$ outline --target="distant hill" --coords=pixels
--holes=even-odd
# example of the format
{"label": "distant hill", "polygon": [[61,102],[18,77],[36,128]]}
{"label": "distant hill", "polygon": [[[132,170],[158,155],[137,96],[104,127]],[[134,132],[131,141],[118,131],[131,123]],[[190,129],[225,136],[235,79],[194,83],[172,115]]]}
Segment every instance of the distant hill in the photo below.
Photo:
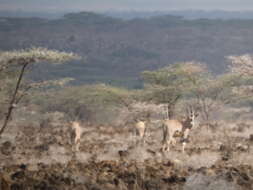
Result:
{"label": "distant hill", "polygon": [[170,15],[177,16],[181,16],[185,18],[186,19],[227,19],[225,20],[232,19],[253,19],[253,11],[229,11],[215,10],[211,11],[197,10],[185,10],[165,11],[115,11],[111,10],[113,11],[108,11],[104,12],[104,14],[112,17],[124,19],[129,20],[136,18],[148,18],[156,16]]}
{"label": "distant hill", "polygon": [[34,80],[60,78],[65,76],[76,78],[75,84],[80,84],[98,82],[104,82],[116,85],[122,85],[133,88],[137,88],[141,86],[141,81],[139,77],[139,73],[144,70],[153,70],[180,61],[189,61],[194,60],[207,63],[214,73],[219,73],[225,70],[225,61],[224,56],[235,54],[253,53],[253,20],[229,19],[231,20],[211,19],[203,19],[187,20],[180,16],[165,15],[148,18],[139,18],[128,20],[88,12],[72,13],[58,19],[32,18],[14,18],[0,17],[0,50],[10,50],[38,46],[67,51],[72,51],[81,55],[85,58],[84,61],[71,63],[59,66],[48,66],[43,64],[33,71],[31,75]]}
{"label": "distant hill", "polygon": [[151,17],[167,15],[180,16],[184,17],[184,19],[223,19],[227,20],[232,19],[253,19],[253,11],[241,11],[243,12],[237,11],[224,11],[216,10],[212,11],[194,10],[187,10],[167,11],[115,11],[111,10],[113,11],[106,11],[104,14],[108,16],[129,20],[136,18],[151,18]]}
{"label": "distant hill", "polygon": [[[216,19],[253,19],[253,11],[231,11],[215,10],[211,11],[199,10],[185,10],[163,11],[136,11],[130,10],[122,11],[114,10],[110,10],[108,11],[100,12],[100,14],[116,18],[124,19],[125,20],[129,20],[137,18],[149,18],[157,16],[171,15],[176,16],[180,16],[184,17],[184,19]],[[39,18],[54,19],[58,19],[64,15],[65,14],[69,13],[69,11],[62,11],[46,12],[40,11],[42,12],[34,11],[25,11],[21,10],[17,9],[19,10],[0,10],[0,17],[24,18],[35,17]]]}
{"label": "distant hill", "polygon": [[67,12],[44,12],[32,11],[14,10],[0,10],[0,17],[23,18],[29,18],[33,17],[51,19],[57,19],[63,16]]}

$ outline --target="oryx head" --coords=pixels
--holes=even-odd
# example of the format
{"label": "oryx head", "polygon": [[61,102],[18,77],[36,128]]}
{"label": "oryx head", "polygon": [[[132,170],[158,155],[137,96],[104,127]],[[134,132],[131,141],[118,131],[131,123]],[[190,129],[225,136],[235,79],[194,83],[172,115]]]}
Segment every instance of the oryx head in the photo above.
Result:
{"label": "oryx head", "polygon": [[186,127],[191,129],[191,128],[195,126],[195,120],[198,116],[199,115],[197,111],[196,112],[196,107],[194,110],[193,106],[190,106],[186,109],[187,113],[187,117],[185,123],[187,125]]}

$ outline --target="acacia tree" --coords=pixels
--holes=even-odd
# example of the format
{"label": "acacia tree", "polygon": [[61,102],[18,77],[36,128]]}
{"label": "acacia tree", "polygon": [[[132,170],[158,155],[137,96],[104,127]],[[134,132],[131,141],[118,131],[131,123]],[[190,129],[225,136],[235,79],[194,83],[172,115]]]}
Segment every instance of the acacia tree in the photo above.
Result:
{"label": "acacia tree", "polygon": [[[30,89],[32,86],[25,88],[21,89],[22,84],[24,76],[30,65],[41,62],[47,62],[55,64],[65,62],[74,59],[80,59],[76,54],[70,53],[61,52],[54,50],[48,50],[44,48],[30,48],[32,49],[16,51],[2,52],[0,54],[0,78],[9,79],[11,74],[13,78],[18,77],[14,83],[14,88],[8,101],[7,112],[4,119],[2,127],[0,129],[0,137],[6,128],[9,121],[11,117],[13,110],[24,96],[26,91]],[[3,88],[0,88],[0,92],[4,90]]]}
{"label": "acacia tree", "polygon": [[215,109],[216,111],[224,105],[234,103],[246,97],[246,88],[249,92],[250,88],[252,93],[253,86],[248,84],[253,83],[249,80],[253,75],[253,60],[251,56],[247,55],[241,56],[230,56],[226,57],[231,61],[231,66],[229,71],[225,73],[215,76],[210,73],[206,70],[201,77],[194,78],[198,80],[190,80],[192,83],[191,88],[193,89],[190,90],[192,95],[196,100],[195,105],[196,103],[199,109],[200,109],[202,118],[209,124],[210,120],[210,115]]}
{"label": "acacia tree", "polygon": [[233,92],[233,87],[240,85],[240,80],[238,80],[238,75],[234,75],[233,73],[227,73],[216,76],[212,75],[208,70],[205,64],[198,63],[194,62],[187,62],[183,63],[179,63],[160,69],[156,71],[146,71],[142,73],[144,80],[146,84],[146,99],[154,101],[158,103],[166,104],[167,108],[166,107],[167,116],[171,117],[175,108],[176,103],[180,100],[184,99],[188,102],[189,106],[193,106],[199,110],[203,119],[208,123],[210,119],[210,115],[214,110],[219,109],[221,105],[228,104],[239,98]]}
{"label": "acacia tree", "polygon": [[231,63],[230,69],[232,73],[238,74],[242,75],[253,76],[253,57],[251,55],[247,54],[243,55],[237,56],[228,56],[227,58]]}
{"label": "acacia tree", "polygon": [[194,85],[197,85],[203,76],[207,75],[207,71],[205,65],[195,62],[184,62],[180,63],[174,64],[156,71],[144,71],[142,74],[145,83],[146,89],[146,99],[153,101],[160,104],[166,104],[166,117],[172,117],[177,102],[186,95],[187,95]]}
{"label": "acacia tree", "polygon": [[198,107],[201,113],[202,118],[203,118],[208,124],[210,119],[210,115],[215,109],[216,111],[224,105],[229,104],[236,100],[238,98],[233,92],[233,87],[239,85],[240,81],[239,81],[237,76],[229,73],[225,73],[218,76],[214,76],[210,75],[207,77],[202,78],[202,80],[200,80],[192,86],[191,92],[193,96],[196,100],[197,107]]}
{"label": "acacia tree", "polygon": [[252,82],[253,72],[253,56],[248,54],[244,54],[246,55],[234,56],[228,56],[227,58],[230,62],[230,72],[238,76],[244,80],[244,81],[243,85],[240,86],[233,89],[236,94],[245,98],[246,97],[251,97],[253,93],[253,86]]}

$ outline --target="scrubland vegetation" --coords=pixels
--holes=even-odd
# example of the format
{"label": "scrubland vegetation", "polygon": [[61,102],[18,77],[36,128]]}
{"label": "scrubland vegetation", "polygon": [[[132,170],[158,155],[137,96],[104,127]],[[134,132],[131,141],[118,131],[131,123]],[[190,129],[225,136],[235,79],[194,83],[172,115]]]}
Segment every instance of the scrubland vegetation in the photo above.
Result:
{"label": "scrubland vegetation", "polygon": [[[1,86],[0,90],[1,102],[0,166],[0,184],[2,189],[122,189],[181,189],[185,190],[198,189],[215,189],[219,190],[232,189],[252,189],[253,175],[252,154],[253,132],[252,107],[253,59],[250,55],[234,56],[227,57],[228,70],[219,75],[214,75],[204,63],[192,62],[183,62],[172,64],[157,70],[143,71],[140,75],[144,82],[143,88],[133,90],[101,84],[73,86],[68,83],[72,78],[65,78],[53,81],[42,81],[34,83],[28,76],[26,72],[32,72],[34,67],[42,61],[55,63],[80,58],[74,54],[48,50],[39,48],[34,48],[29,50],[0,53],[0,68]],[[168,117],[182,120],[186,115],[186,111],[189,106],[193,107],[199,114],[197,124],[190,132],[190,140],[186,147],[186,153],[180,152],[180,142],[168,152],[161,152],[162,134],[161,121]],[[77,121],[81,123],[83,133],[81,138],[80,151],[75,151],[73,141],[73,134],[70,121]],[[139,119],[147,121],[147,128],[144,144],[135,136],[134,123]]]}

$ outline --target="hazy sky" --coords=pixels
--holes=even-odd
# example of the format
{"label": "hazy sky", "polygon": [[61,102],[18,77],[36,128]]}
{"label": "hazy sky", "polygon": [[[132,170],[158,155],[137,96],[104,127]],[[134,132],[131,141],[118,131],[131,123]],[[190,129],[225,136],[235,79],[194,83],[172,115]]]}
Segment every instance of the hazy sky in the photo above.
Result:
{"label": "hazy sky", "polygon": [[102,11],[111,9],[122,10],[169,10],[194,9],[215,10],[213,9],[228,10],[253,10],[253,0],[71,0],[9,0],[0,0],[0,10],[10,10],[9,9],[13,10],[20,9],[30,11],[56,11],[79,10],[89,10]]}

